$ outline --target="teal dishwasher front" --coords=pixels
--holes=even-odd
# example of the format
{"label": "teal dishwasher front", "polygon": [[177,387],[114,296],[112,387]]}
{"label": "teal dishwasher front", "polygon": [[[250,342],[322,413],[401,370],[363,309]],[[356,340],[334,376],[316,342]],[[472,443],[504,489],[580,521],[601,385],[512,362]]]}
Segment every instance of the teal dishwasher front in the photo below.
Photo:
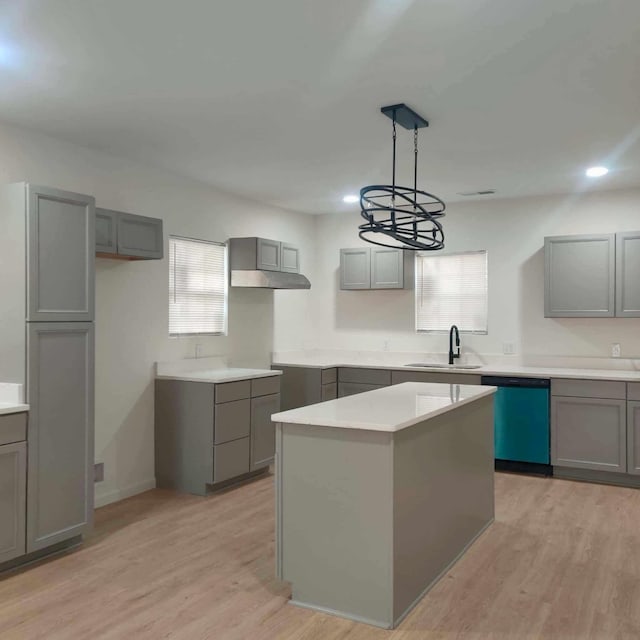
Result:
{"label": "teal dishwasher front", "polygon": [[511,470],[550,472],[550,440],[549,379],[483,376],[481,384],[499,387],[495,397],[495,448],[496,468],[505,468]]}

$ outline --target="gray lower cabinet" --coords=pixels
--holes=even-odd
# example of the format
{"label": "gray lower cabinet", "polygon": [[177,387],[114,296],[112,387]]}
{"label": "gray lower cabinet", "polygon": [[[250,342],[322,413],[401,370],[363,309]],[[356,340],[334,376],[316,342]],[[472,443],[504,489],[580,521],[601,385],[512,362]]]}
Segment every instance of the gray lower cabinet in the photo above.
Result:
{"label": "gray lower cabinet", "polygon": [[629,401],[627,404],[627,472],[636,475],[640,475],[640,401]]}
{"label": "gray lower cabinet", "polygon": [[273,368],[282,371],[281,382],[281,410],[284,411],[314,404],[337,397],[337,369],[333,367],[328,368],[287,366],[273,365]]}
{"label": "gray lower cabinet", "polygon": [[337,387],[337,383],[330,383],[328,384],[323,384],[321,388],[321,402],[332,400],[338,397]]}
{"label": "gray lower cabinet", "polygon": [[394,370],[392,373],[391,384],[398,384],[406,382],[416,382],[435,383],[454,384],[477,385],[481,385],[481,376],[477,374],[467,373],[426,372],[418,371]]}
{"label": "gray lower cabinet", "polygon": [[382,385],[362,383],[346,382],[339,382],[337,386],[337,393],[339,398],[353,395],[382,388],[388,385]]}
{"label": "gray lower cabinet", "polygon": [[267,466],[273,462],[275,455],[275,426],[271,419],[271,415],[280,411],[280,394],[274,394],[251,399],[251,445],[250,468],[253,471]]}
{"label": "gray lower cabinet", "polygon": [[627,433],[626,400],[595,398],[552,396],[551,405],[551,461],[554,466],[568,467],[622,473],[627,472]]}
{"label": "gray lower cabinet", "polygon": [[94,317],[94,251],[95,219],[94,198],[90,196],[26,184],[25,189],[27,230],[27,321],[38,322],[61,321],[92,321]]}
{"label": "gray lower cabinet", "polygon": [[[25,554],[25,525],[27,450],[25,441],[8,444],[0,445],[0,564]],[[2,427],[2,419],[0,419],[0,430]],[[0,442],[2,442],[2,435],[0,431]]]}
{"label": "gray lower cabinet", "polygon": [[616,317],[640,317],[640,272],[640,232],[616,233]]}
{"label": "gray lower cabinet", "polygon": [[95,243],[95,252],[102,257],[122,258],[136,260],[162,259],[164,252],[163,221],[160,219],[101,208],[96,208]]}
{"label": "gray lower cabinet", "polygon": [[250,472],[267,466],[274,459],[275,437],[270,416],[280,410],[280,390],[279,375],[218,384],[180,380],[158,379],[155,384],[155,458],[157,486],[200,495],[206,495],[208,485],[227,483]]}
{"label": "gray lower cabinet", "polygon": [[545,258],[545,317],[611,317],[615,315],[615,234],[600,234],[598,235],[579,235],[547,237],[544,244]]}
{"label": "gray lower cabinet", "polygon": [[27,400],[31,406],[28,427],[27,552],[36,551],[85,533],[91,528],[93,516],[94,474],[94,368],[93,355],[94,334],[93,323],[29,323],[27,331]]}

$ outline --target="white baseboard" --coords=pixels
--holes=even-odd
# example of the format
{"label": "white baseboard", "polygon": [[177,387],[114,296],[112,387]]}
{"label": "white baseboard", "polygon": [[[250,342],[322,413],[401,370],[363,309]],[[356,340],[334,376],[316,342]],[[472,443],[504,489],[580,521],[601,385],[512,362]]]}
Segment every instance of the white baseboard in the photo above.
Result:
{"label": "white baseboard", "polygon": [[135,495],[147,491],[156,487],[156,482],[155,477],[144,481],[115,490],[102,493],[96,492],[94,503],[94,508],[99,508]]}

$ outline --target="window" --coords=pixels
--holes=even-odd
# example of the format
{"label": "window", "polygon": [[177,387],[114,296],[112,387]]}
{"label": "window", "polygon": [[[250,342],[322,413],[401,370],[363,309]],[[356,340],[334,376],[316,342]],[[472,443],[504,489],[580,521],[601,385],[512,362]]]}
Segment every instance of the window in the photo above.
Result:
{"label": "window", "polygon": [[213,335],[226,334],[228,297],[226,244],[170,236],[169,241],[170,266],[169,285],[169,332],[171,336],[208,334]]}
{"label": "window", "polygon": [[488,286],[487,251],[477,251],[465,253],[437,255],[419,253],[416,257],[416,285],[415,292],[416,332],[448,331],[451,325],[456,324],[461,332],[487,333]]}

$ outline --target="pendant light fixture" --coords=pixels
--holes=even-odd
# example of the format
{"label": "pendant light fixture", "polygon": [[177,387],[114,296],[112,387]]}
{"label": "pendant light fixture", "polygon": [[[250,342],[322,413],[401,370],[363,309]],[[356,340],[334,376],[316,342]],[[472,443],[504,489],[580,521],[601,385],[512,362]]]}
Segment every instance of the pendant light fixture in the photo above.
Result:
{"label": "pendant light fixture", "polygon": [[[367,221],[359,226],[359,236],[369,243],[385,247],[400,248],[407,250],[439,250],[444,248],[444,231],[438,219],[444,216],[445,204],[439,197],[417,188],[418,134],[418,129],[428,127],[428,121],[423,118],[403,103],[380,108],[381,112],[393,121],[392,185],[371,185],[363,187],[360,191],[361,216]],[[396,124],[414,132],[414,183],[413,188],[396,185]]]}

